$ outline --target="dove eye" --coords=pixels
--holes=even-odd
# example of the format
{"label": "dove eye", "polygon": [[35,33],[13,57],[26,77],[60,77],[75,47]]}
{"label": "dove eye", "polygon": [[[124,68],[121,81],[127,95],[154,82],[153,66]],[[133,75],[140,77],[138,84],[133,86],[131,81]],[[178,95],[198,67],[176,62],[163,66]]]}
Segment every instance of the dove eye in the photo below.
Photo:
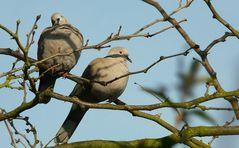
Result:
{"label": "dove eye", "polygon": [[122,51],[118,52],[121,54],[122,54]]}

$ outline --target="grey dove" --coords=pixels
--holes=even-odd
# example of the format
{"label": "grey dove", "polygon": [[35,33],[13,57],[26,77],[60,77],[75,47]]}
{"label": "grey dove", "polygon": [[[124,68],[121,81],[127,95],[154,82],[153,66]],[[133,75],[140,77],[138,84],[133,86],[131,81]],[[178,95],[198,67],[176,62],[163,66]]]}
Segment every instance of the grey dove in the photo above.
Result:
{"label": "grey dove", "polygon": [[[128,73],[127,60],[131,62],[128,56],[128,52],[126,48],[122,47],[114,47],[109,51],[107,56],[103,58],[96,58],[95,60],[91,61],[83,73],[82,77],[93,81],[97,81],[106,82]],[[108,100],[113,103],[116,100],[121,101],[117,99],[124,91],[126,87],[128,80],[128,76],[122,78],[112,82],[105,86],[98,83],[95,83],[77,84],[70,95],[71,96],[76,96],[80,99],[87,102],[94,103],[98,103],[102,101]],[[84,108],[78,105],[73,104],[69,113],[63,124],[57,133],[55,139],[55,143],[66,143],[71,137],[80,122],[85,114],[88,110],[88,108]]]}
{"label": "grey dove", "polygon": [[[37,55],[39,60],[44,60],[40,64],[39,75],[41,76],[40,79],[39,89],[38,90],[40,93],[50,87],[54,88],[54,86],[56,79],[64,74],[67,74],[76,64],[80,56],[81,50],[83,46],[83,37],[80,31],[76,28],[70,24],[68,22],[60,13],[54,13],[51,17],[52,26],[45,28],[41,34],[38,43],[38,51]],[[47,103],[50,101],[50,97],[45,96],[42,100],[41,103]]]}

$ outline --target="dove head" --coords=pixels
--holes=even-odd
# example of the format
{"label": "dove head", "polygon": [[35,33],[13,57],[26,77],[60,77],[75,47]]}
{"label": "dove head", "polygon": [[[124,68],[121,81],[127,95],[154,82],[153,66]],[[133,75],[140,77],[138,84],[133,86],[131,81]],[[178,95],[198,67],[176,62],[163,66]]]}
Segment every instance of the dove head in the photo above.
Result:
{"label": "dove head", "polygon": [[108,56],[106,57],[119,58],[123,59],[123,61],[129,60],[127,61],[132,62],[132,61],[129,57],[127,48],[118,46],[119,47],[114,47],[108,52]]}
{"label": "dove head", "polygon": [[64,16],[59,13],[56,13],[52,14],[51,18],[52,26],[60,25],[64,24],[68,24],[68,22]]}

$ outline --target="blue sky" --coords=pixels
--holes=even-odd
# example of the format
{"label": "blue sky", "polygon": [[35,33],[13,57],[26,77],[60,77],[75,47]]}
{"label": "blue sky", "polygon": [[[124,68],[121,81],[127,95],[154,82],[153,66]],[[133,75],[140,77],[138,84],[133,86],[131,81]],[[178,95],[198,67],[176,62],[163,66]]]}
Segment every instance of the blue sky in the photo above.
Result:
{"label": "blue sky", "polygon": [[[29,31],[37,15],[41,14],[41,18],[38,24],[38,28],[36,32],[35,43],[30,50],[30,56],[36,58],[37,45],[37,41],[42,30],[46,27],[51,25],[50,18],[51,14],[55,12],[60,12],[75,26],[80,29],[84,36],[85,40],[90,39],[89,44],[94,44],[103,40],[112,32],[116,33],[119,26],[122,25],[122,34],[125,35],[133,33],[143,26],[162,16],[152,7],[138,0],[123,0],[119,1],[115,0],[103,0],[99,1],[95,0],[49,1],[45,0],[39,1],[33,1],[27,0],[23,1],[9,0],[1,3],[0,10],[0,23],[15,31],[16,20],[21,19],[19,34],[21,40],[24,44],[26,40],[26,35]],[[133,116],[129,112],[105,110],[91,110],[86,115],[74,134],[70,142],[81,140],[99,139],[120,140],[130,140],[144,138],[156,138],[168,135],[170,132],[153,122]],[[133,39],[129,41],[116,41],[109,44],[112,46],[124,46],[128,48],[133,63],[129,65],[130,71],[140,70],[157,60],[160,56],[178,53],[185,49],[185,42],[174,28],[168,31],[149,39],[141,38]],[[179,95],[175,90],[178,83],[178,77],[175,75],[178,70],[177,63],[180,58],[175,58],[163,62],[154,67],[146,74],[140,74],[131,76],[124,94],[119,97],[129,104],[149,104],[159,102],[154,97],[141,91],[139,87],[133,83],[136,82],[144,86],[153,88],[164,86],[168,88],[168,94],[174,101],[178,101]],[[185,18],[189,21],[182,24],[183,27],[194,41],[203,49],[214,39],[221,36],[227,29],[215,20],[213,20],[210,12],[203,1],[195,1],[190,8],[181,11],[174,16],[178,21]],[[30,110],[23,112],[21,115],[30,117],[31,123],[35,125],[38,131],[39,139],[45,144],[55,135],[68,113],[71,104],[53,99],[48,105],[39,105]],[[239,46],[237,38],[229,38],[227,42],[219,44],[213,48],[209,56],[209,60],[217,72],[219,80],[225,90],[233,90],[238,89],[237,71],[239,70],[237,65],[239,52]],[[234,0],[229,2],[224,0],[216,2],[215,6],[219,13],[234,27],[238,29],[239,19],[238,9],[239,1]],[[22,92],[6,89],[0,89],[0,107],[9,111],[21,102],[22,96]],[[105,56],[109,49],[104,49],[100,51],[90,49],[82,52],[78,65],[70,72],[80,76],[88,63],[95,58]],[[55,91],[68,96],[75,84],[69,80],[61,78],[57,80]],[[5,31],[0,30],[0,47],[9,47],[13,49],[17,49],[17,46]],[[213,115],[220,125],[234,116],[230,112],[215,111],[208,112]],[[10,139],[3,123],[0,123],[0,147],[10,147]],[[162,118],[174,125],[175,119],[175,112],[170,109],[159,109],[151,113],[162,113]],[[11,68],[11,63],[15,60],[6,56],[0,55],[0,73],[5,72]],[[227,145],[226,141],[234,145],[238,136],[215,139],[214,147],[224,147]],[[177,0],[165,1],[159,1],[169,13],[177,7]],[[160,23],[145,31],[145,33],[158,31],[170,25],[167,23]],[[199,57],[192,51],[188,56],[183,58],[185,64],[185,68],[189,67],[192,57]],[[208,123],[196,117],[191,119],[192,125],[211,125]],[[202,96],[205,90],[205,85],[201,85],[196,88],[195,96]],[[227,106],[228,102],[222,101],[207,103],[209,105]],[[207,76],[205,70],[201,67],[200,76]],[[20,124],[19,128],[24,128],[24,124]],[[31,99],[33,95],[29,94],[28,98]],[[1,78],[0,82],[4,82]]]}

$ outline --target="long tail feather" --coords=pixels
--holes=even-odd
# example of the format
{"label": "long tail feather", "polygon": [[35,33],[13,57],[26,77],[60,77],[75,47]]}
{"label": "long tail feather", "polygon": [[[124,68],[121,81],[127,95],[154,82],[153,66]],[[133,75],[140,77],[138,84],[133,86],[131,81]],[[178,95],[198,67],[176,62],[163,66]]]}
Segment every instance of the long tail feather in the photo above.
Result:
{"label": "long tail feather", "polygon": [[80,122],[84,116],[88,109],[87,108],[81,109],[79,105],[73,104],[69,113],[63,124],[59,130],[56,135],[56,138],[54,139],[55,143],[64,143],[68,142],[68,141],[74,132]]}

